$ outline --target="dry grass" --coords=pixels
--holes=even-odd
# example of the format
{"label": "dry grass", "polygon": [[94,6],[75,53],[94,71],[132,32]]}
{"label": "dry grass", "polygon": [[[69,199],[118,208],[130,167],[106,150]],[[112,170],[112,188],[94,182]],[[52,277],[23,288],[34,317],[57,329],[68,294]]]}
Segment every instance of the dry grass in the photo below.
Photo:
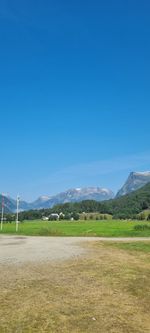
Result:
{"label": "dry grass", "polygon": [[40,333],[45,332],[54,333],[85,333],[143,333],[150,332],[150,321],[149,317],[150,301],[150,266],[149,262],[150,256],[148,253],[130,253],[127,251],[96,242],[89,246],[90,250],[86,256],[62,263],[50,264],[51,263],[19,266],[5,266],[1,267],[0,276],[1,285],[0,296],[0,333],[32,333],[36,332]]}

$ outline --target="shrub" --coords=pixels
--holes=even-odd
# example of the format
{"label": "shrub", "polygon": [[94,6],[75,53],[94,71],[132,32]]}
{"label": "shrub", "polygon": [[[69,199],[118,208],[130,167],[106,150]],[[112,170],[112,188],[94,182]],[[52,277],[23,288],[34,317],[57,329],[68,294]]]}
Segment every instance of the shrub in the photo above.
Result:
{"label": "shrub", "polygon": [[80,219],[80,215],[78,213],[74,212],[72,215],[72,217],[75,219],[73,220],[77,220],[76,221]]}
{"label": "shrub", "polygon": [[136,225],[134,226],[134,230],[138,231],[149,230],[150,230],[150,225],[146,224],[138,224],[140,225]]}
{"label": "shrub", "polygon": [[150,213],[147,217],[147,220],[150,221]]}

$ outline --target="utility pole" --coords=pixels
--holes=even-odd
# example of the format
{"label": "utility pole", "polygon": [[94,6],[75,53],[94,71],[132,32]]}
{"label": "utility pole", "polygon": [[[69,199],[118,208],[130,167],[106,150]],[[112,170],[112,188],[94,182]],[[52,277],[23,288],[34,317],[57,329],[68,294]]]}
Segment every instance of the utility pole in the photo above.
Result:
{"label": "utility pole", "polygon": [[1,217],[1,232],[3,230],[3,226],[4,214],[4,197],[2,194],[2,204]]}
{"label": "utility pole", "polygon": [[18,227],[19,221],[18,216],[19,218],[19,204],[20,198],[18,194],[17,199],[17,204],[16,217],[16,232],[18,232]]}

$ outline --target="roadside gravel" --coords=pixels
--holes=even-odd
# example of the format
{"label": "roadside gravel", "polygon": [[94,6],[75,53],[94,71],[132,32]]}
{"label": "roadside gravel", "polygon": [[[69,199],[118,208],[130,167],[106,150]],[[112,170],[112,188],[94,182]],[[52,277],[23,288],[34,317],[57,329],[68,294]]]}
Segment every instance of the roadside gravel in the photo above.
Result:
{"label": "roadside gravel", "polygon": [[49,261],[64,260],[79,256],[84,254],[88,251],[85,246],[82,245],[86,242],[95,241],[113,241],[117,242],[124,241],[122,242],[137,241],[150,241],[150,237],[126,238],[115,238],[93,237],[41,237],[5,235],[0,235],[0,264],[21,264],[29,262],[36,262]]}

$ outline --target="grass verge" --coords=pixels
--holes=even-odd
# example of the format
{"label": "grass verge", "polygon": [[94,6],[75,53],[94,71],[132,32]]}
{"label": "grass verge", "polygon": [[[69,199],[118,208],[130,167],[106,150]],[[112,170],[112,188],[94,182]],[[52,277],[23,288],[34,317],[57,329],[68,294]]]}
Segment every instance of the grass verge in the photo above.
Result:
{"label": "grass verge", "polygon": [[[109,220],[101,221],[97,221],[91,220],[93,221],[89,221],[65,222],[64,221],[58,222],[31,221],[26,221],[19,224],[19,229],[18,234],[24,235],[41,236],[87,236],[122,237],[141,237],[150,236],[150,228],[138,228],[137,226],[142,222],[131,221]],[[3,233],[16,234],[15,227],[15,223],[8,223],[3,225]],[[150,226],[150,222],[143,222],[143,226],[146,225]]]}

